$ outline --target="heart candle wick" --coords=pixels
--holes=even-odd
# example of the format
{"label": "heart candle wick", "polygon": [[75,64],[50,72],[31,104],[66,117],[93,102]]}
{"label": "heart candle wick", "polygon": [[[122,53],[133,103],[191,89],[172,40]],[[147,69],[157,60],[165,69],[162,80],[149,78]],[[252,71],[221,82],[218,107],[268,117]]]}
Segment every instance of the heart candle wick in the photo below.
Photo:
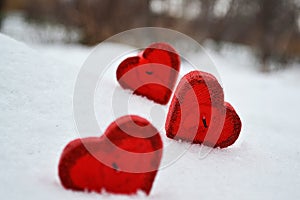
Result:
{"label": "heart candle wick", "polygon": [[119,168],[117,164],[116,163],[112,163],[112,168],[113,166],[114,170],[119,171]]}
{"label": "heart candle wick", "polygon": [[151,71],[146,71],[146,74],[151,75],[154,73]]}
{"label": "heart candle wick", "polygon": [[207,121],[206,122],[206,117],[204,116],[203,115],[202,122],[205,128],[208,128]]}

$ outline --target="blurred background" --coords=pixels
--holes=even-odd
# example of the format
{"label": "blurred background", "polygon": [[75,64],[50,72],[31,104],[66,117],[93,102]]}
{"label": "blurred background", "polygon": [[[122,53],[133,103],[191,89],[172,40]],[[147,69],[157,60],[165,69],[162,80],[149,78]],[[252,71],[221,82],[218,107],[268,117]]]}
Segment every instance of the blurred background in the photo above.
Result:
{"label": "blurred background", "polygon": [[0,0],[0,31],[21,40],[43,43],[78,43],[89,46],[95,45],[113,35],[132,28],[151,26],[169,28],[186,34],[203,44],[208,40],[213,42],[219,49],[225,44],[236,44],[245,46],[251,50],[259,62],[258,69],[264,72],[274,71],[270,63],[279,63],[275,69],[285,68],[289,62],[299,63],[300,57],[300,0],[125,0],[9,0]]}

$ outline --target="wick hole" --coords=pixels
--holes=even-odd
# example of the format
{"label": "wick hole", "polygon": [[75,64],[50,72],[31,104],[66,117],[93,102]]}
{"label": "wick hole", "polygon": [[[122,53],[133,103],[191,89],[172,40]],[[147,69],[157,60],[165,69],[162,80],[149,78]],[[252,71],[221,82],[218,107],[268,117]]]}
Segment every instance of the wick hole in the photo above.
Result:
{"label": "wick hole", "polygon": [[207,121],[206,122],[206,117],[204,116],[203,115],[202,122],[205,128],[208,128]]}
{"label": "wick hole", "polygon": [[151,71],[146,71],[146,74],[151,75],[154,73]]}

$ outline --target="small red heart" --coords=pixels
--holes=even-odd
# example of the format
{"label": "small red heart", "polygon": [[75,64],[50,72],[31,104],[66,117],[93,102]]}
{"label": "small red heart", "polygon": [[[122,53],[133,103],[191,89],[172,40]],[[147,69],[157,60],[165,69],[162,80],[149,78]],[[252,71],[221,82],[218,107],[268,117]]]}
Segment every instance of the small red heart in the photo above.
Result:
{"label": "small red heart", "polygon": [[59,175],[62,185],[68,189],[84,191],[93,191],[101,193],[104,190],[111,193],[126,194],[131,194],[135,193],[139,190],[144,191],[147,195],[149,194],[159,166],[162,154],[162,143],[160,135],[156,129],[146,120],[137,116],[126,116],[118,119],[109,126],[103,136],[75,140],[69,143],[64,149],[59,162]]}
{"label": "small red heart", "polygon": [[154,43],[138,54],[138,56],[130,57],[121,62],[119,66],[116,73],[118,82],[124,89],[128,89],[132,90],[135,94],[147,97],[149,99],[161,104],[167,104],[172,94],[178,75],[180,68],[180,58],[178,54],[173,47],[165,43]]}
{"label": "small red heart", "polygon": [[177,87],[169,109],[165,126],[167,137],[175,139],[180,139],[194,143],[204,144],[210,146],[224,148],[234,143],[238,138],[241,128],[241,122],[239,117],[233,107],[228,103],[224,103],[224,95],[222,87],[214,76],[208,73],[197,71],[193,71],[183,77]]}

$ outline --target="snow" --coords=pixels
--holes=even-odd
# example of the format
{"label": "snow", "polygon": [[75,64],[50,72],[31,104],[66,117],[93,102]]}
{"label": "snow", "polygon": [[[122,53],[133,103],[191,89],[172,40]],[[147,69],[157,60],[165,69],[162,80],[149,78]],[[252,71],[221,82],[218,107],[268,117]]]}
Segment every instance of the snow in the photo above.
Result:
{"label": "snow", "polygon": [[[95,199],[227,199],[299,199],[300,195],[300,132],[299,119],[300,107],[299,74],[300,70],[299,63],[288,69],[270,74],[259,73],[254,67],[256,61],[247,50],[239,47],[226,47],[218,52],[211,48],[207,49],[215,62],[225,90],[225,97],[236,109],[242,119],[243,125],[241,135],[236,144],[226,149],[214,149],[205,157],[201,152],[204,146],[196,145],[190,146],[183,142],[173,142],[166,138],[162,129],[163,121],[153,121],[151,115],[163,115],[168,107],[157,106],[153,103],[140,97],[132,97],[131,101],[139,106],[129,107],[129,111],[147,117],[160,129],[163,138],[167,145],[172,144],[175,149],[186,150],[185,154],[173,163],[160,170],[156,178],[149,198],[142,194],[131,196],[77,192],[66,190],[60,185],[57,173],[58,161],[63,148],[71,140],[79,137],[76,132],[73,118],[72,99],[75,81],[82,64],[92,49],[74,45],[33,45],[29,46],[4,35],[0,34],[0,130],[1,134],[0,141],[0,196],[5,199],[46,199],[78,199],[82,200]],[[112,119],[108,108],[101,103],[95,106],[102,117],[101,128],[105,129]],[[108,77],[106,81],[110,83],[104,91],[108,91],[111,85],[118,87],[114,76]],[[108,45],[107,50],[112,52],[116,45]],[[172,155],[164,153],[164,160],[168,160]],[[124,91],[123,96],[130,95],[128,91]]]}
{"label": "snow", "polygon": [[53,24],[45,23],[43,24],[32,21],[31,24],[27,19],[26,21],[23,14],[19,12],[14,13],[10,13],[5,16],[1,29],[1,32],[19,40],[24,41],[27,43],[41,43],[39,42],[56,43],[78,41],[80,37],[80,33],[74,29],[69,28],[69,29],[65,28],[62,24]]}

